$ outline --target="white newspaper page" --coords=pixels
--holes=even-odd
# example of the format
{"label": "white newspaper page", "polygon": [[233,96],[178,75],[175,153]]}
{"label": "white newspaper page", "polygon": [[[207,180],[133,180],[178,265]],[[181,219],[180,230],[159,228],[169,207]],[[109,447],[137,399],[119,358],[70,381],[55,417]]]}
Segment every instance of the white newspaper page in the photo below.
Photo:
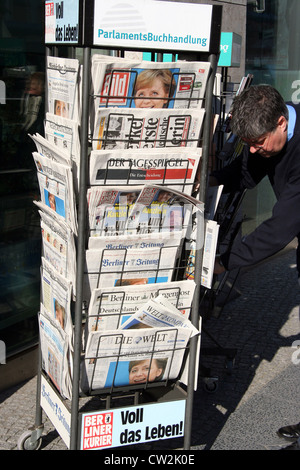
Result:
{"label": "white newspaper page", "polygon": [[39,326],[42,362],[42,367],[51,379],[53,383],[64,398],[71,399],[72,382],[71,377],[68,356],[69,349],[68,346],[68,338],[64,331],[60,328],[58,324],[52,321],[48,313],[41,304],[41,312],[39,316]]}
{"label": "white newspaper page", "polygon": [[145,384],[178,378],[183,364],[183,359],[191,333],[188,328],[149,328],[137,330],[115,330],[104,332],[90,332],[83,366],[82,383],[83,390],[104,389],[110,387],[127,386],[136,387],[141,384]]}
{"label": "white newspaper page", "polygon": [[164,109],[120,109],[104,108],[97,110],[94,129],[92,146],[92,150],[131,149],[160,148],[165,148],[198,147],[205,111],[203,108],[198,110],[192,109],[185,110],[181,109],[176,110],[172,109],[168,110]]}
{"label": "white newspaper page", "polygon": [[128,212],[136,200],[143,186],[117,186],[117,189],[106,186],[96,186],[91,188],[87,192],[88,213],[89,227],[91,236],[112,235],[120,235],[126,233],[130,233],[132,228],[132,233],[136,233],[136,225],[134,219],[128,228]]}
{"label": "white newspaper page", "polygon": [[68,224],[75,234],[77,233],[77,214],[75,204],[75,197],[73,187],[73,180],[71,167],[58,163],[34,151],[33,156],[37,169],[37,173],[40,189],[41,201],[60,216]]}
{"label": "white newspaper page", "polygon": [[210,65],[208,62],[194,62],[188,61],[166,62],[133,61],[125,58],[120,59],[95,54],[92,58],[92,87],[94,95],[95,107],[125,107],[135,108],[144,107],[185,108],[203,108],[203,99],[205,92]]}
{"label": "white newspaper page", "polygon": [[134,204],[130,209],[128,217],[138,223],[139,233],[161,231],[170,231],[183,230],[184,236],[188,236],[192,230],[192,214],[196,213],[199,232],[203,230],[202,226],[203,224],[204,207],[203,203],[193,197],[166,186],[148,184],[144,186]]}
{"label": "white newspaper page", "polygon": [[183,231],[184,237],[187,229],[191,230],[191,216],[194,211],[198,212],[198,223],[203,216],[204,207],[203,203],[192,197],[166,186],[156,185],[144,185],[146,186],[123,187],[119,187],[115,190],[107,187],[93,187],[89,189],[87,194],[88,202],[89,224],[90,236],[102,236],[128,234],[141,234],[158,232]]}
{"label": "white newspaper page", "polygon": [[45,138],[53,145],[64,152],[67,152],[72,162],[72,168],[74,175],[74,183],[77,194],[78,193],[80,162],[80,150],[79,125],[75,121],[52,114],[46,112],[46,117],[44,125],[45,129]]}
{"label": "white newspaper page", "polygon": [[155,298],[159,295],[165,298],[180,311],[183,318],[189,318],[195,289],[195,285],[194,281],[183,280],[170,282],[141,285],[130,285],[121,287],[103,288],[93,289],[89,306],[87,326],[87,331],[100,331],[118,329],[132,315],[148,301]]}
{"label": "white newspaper page", "polygon": [[134,314],[126,321],[122,325],[120,329],[124,330],[129,329],[154,328],[166,328],[170,327],[181,328],[189,328],[192,336],[199,334],[199,331],[193,326],[191,322],[182,315],[180,311],[173,306],[164,296],[158,296],[157,298],[151,299],[147,302]]}
{"label": "white newspaper page", "polygon": [[76,97],[78,93],[79,79],[78,81],[79,69],[79,61],[76,59],[71,59],[48,56],[46,65],[47,69],[47,89],[48,103],[47,111],[52,114],[64,117],[70,119],[78,119],[78,110]]}
{"label": "white newspaper page", "polygon": [[91,152],[90,159],[90,185],[123,185],[127,184],[134,185],[142,185],[146,183],[160,184],[164,184],[177,190],[191,195],[192,190],[202,151],[202,148],[188,148],[184,147],[179,149],[174,149],[166,148],[162,150],[158,149],[128,150],[124,155],[124,151],[118,150],[95,150]]}
{"label": "white newspaper page", "polygon": [[72,166],[72,162],[69,154],[67,150],[60,149],[55,145],[49,141],[39,134],[29,135],[33,140],[36,146],[38,153],[58,163],[67,165]]}
{"label": "white newspaper page", "polygon": [[88,248],[97,250],[102,249],[108,250],[113,249],[121,249],[125,250],[134,249],[138,249],[142,250],[148,248],[162,248],[168,246],[174,246],[179,247],[179,246],[183,240],[183,234],[179,231],[175,232],[148,233],[143,235],[142,237],[138,234],[123,236],[109,236],[89,237]]}
{"label": "white newspaper page", "polygon": [[215,260],[219,229],[219,226],[216,221],[208,220],[206,223],[205,238],[203,254],[202,268],[201,279],[201,285],[211,290],[212,284],[213,276]]}
{"label": "white newspaper page", "polygon": [[170,282],[174,273],[175,265],[178,253],[178,247],[174,246],[168,246],[160,248],[138,249],[121,250],[123,249],[111,250],[86,250],[86,273],[84,276],[84,300],[89,301],[92,290],[101,287],[110,287],[137,284],[143,285],[151,283],[164,282]]}
{"label": "white newspaper page", "polygon": [[39,211],[41,222],[41,227],[43,250],[43,255],[57,273],[71,281],[74,289],[74,294],[76,294],[75,290],[76,282],[76,253],[74,235],[68,225],[62,221],[57,221],[52,215],[51,211],[45,212],[45,207],[44,209]]}
{"label": "white newspaper page", "polygon": [[41,279],[41,300],[44,307],[51,315],[51,319],[57,323],[68,336],[69,344],[72,345],[73,339],[73,327],[71,315],[71,306],[72,286],[70,281],[56,273],[50,264],[42,256]]}

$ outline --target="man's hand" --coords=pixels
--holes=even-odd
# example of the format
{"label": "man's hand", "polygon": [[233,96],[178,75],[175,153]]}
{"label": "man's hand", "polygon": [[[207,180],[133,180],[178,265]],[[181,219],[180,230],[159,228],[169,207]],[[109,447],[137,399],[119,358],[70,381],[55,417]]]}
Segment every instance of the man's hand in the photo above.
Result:
{"label": "man's hand", "polygon": [[216,275],[224,273],[226,271],[225,267],[221,264],[219,255],[215,258],[214,273]]}

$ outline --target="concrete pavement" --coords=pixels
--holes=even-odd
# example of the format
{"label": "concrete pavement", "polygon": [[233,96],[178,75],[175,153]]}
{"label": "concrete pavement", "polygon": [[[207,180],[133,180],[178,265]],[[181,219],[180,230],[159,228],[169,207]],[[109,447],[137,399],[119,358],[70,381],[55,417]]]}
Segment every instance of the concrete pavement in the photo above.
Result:
{"label": "concrete pavement", "polygon": [[[300,291],[297,280],[295,261],[295,249],[292,244],[287,250],[267,261],[242,273],[240,285],[241,295],[228,303],[223,310],[219,318],[212,317],[205,322],[205,327],[223,347],[237,348],[234,368],[230,376],[224,366],[224,357],[214,356],[202,356],[202,363],[210,368],[213,376],[218,376],[218,389],[213,393],[208,393],[201,377],[194,398],[191,450],[277,450],[289,444],[276,436],[276,430],[283,425],[294,424],[300,421],[299,393],[300,387],[300,338],[299,317]],[[36,387],[36,377],[26,382],[0,393],[0,450],[16,450],[18,440],[21,434],[34,424]],[[44,417],[44,431],[41,450],[66,450],[66,446],[45,414]],[[153,443],[152,450],[178,448],[178,442],[172,439]],[[203,332],[202,339],[202,346],[210,347],[211,343]]]}

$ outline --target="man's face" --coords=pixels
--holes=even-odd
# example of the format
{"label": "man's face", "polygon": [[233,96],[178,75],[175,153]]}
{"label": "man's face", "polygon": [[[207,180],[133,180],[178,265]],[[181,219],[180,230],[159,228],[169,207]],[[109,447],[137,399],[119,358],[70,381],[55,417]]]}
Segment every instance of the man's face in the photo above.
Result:
{"label": "man's face", "polygon": [[257,153],[263,157],[268,158],[278,154],[283,148],[287,140],[287,123],[286,119],[282,116],[278,121],[278,125],[274,131],[267,134],[263,135],[255,141],[244,140],[249,146],[251,153]]}

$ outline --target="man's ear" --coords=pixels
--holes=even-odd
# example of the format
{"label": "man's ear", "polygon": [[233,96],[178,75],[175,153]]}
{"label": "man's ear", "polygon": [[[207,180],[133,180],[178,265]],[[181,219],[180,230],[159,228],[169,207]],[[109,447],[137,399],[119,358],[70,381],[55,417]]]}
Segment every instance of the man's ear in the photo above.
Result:
{"label": "man's ear", "polygon": [[287,129],[287,127],[288,123],[285,117],[283,116],[281,116],[278,120],[278,126],[284,133]]}

